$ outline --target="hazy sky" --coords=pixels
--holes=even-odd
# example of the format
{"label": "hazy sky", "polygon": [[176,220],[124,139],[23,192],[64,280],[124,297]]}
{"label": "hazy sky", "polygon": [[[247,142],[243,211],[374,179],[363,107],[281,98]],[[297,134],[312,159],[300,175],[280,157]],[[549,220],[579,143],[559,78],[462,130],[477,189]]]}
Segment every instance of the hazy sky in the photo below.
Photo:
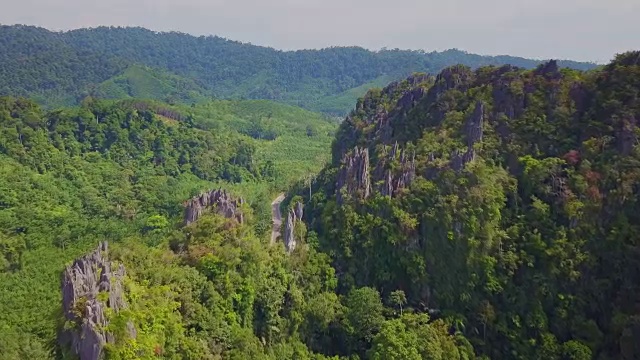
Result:
{"label": "hazy sky", "polygon": [[61,30],[102,25],[142,26],[155,30],[175,30],[193,34],[217,35],[235,40],[284,49],[317,48],[338,45],[357,45],[372,49],[384,47],[435,50],[457,48],[480,54],[507,54],[544,59],[563,58],[604,62],[610,60],[615,53],[640,48],[640,0],[373,0],[0,0],[0,24],[18,23],[36,25],[56,30]]}

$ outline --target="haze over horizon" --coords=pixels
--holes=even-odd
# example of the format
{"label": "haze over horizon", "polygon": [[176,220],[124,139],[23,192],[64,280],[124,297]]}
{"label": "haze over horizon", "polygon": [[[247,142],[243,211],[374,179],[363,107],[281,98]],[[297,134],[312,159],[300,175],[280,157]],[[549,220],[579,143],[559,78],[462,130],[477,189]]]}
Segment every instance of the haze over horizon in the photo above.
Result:
{"label": "haze over horizon", "polygon": [[102,26],[139,26],[158,31],[177,31],[198,35],[218,35],[229,39],[286,50],[340,46],[360,46],[374,50],[385,47],[431,51],[455,48],[484,55],[509,55],[540,59],[568,59],[582,61],[607,62],[617,53],[640,48],[640,37],[635,36],[640,28],[636,20],[640,15],[640,2],[633,0],[612,0],[606,3],[595,0],[541,0],[534,3],[524,2],[515,4],[506,0],[489,0],[482,3],[470,0],[456,0],[438,3],[415,0],[390,1],[286,0],[257,1],[203,0],[109,0],[88,3],[80,0],[25,0],[18,2],[5,3],[0,18],[2,24],[20,24],[40,26],[53,30],[69,30],[78,28]]}

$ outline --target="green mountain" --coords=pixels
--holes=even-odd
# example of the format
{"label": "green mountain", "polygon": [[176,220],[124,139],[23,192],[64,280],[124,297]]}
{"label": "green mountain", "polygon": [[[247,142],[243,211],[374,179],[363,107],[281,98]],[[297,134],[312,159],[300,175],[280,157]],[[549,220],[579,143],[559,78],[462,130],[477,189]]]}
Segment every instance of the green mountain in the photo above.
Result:
{"label": "green mountain", "polygon": [[[190,100],[195,96],[192,92],[204,89],[202,96],[212,95],[219,98],[269,99],[313,109],[342,115],[351,109],[352,104],[339,100],[363,95],[366,90],[383,79],[400,78],[417,71],[435,73],[447,66],[460,63],[473,67],[508,63],[527,68],[534,68],[540,61],[506,56],[491,57],[470,54],[456,50],[427,53],[418,51],[388,50],[374,52],[356,47],[293,51],[288,52],[231,41],[216,37],[196,37],[180,33],[160,33],[140,28],[124,28],[104,27],[63,32],[53,32],[40,28],[25,26],[0,26],[0,95],[31,96],[48,105],[75,105],[88,94],[97,95],[94,88],[103,89],[110,96],[122,96],[137,91],[152,95],[176,94],[178,100]],[[580,69],[594,68],[594,64],[565,61],[560,65]],[[162,82],[158,89],[146,89],[149,82]],[[142,67],[152,68],[153,74],[139,74]],[[147,85],[135,83],[140,78],[157,78],[142,81]]]}
{"label": "green mountain", "polygon": [[[448,68],[435,77],[417,74],[383,89],[370,91],[341,125],[333,146],[333,160],[320,175],[310,194],[303,184],[296,201],[305,203],[306,242],[331,256],[341,294],[362,287],[373,287],[406,313],[428,313],[447,322],[450,331],[466,336],[478,355],[493,359],[635,359],[640,357],[637,340],[640,330],[638,271],[640,264],[639,226],[640,136],[640,52],[622,54],[602,69],[587,73],[561,68],[553,61],[529,71],[511,66],[471,68],[460,65]],[[359,345],[373,359],[426,358],[409,354],[420,353],[420,333],[399,323]]]}

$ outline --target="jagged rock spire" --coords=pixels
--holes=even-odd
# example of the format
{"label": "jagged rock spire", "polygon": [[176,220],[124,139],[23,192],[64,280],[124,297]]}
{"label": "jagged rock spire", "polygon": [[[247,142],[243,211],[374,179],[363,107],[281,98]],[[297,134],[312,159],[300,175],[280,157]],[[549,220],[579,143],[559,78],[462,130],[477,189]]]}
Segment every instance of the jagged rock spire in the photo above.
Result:
{"label": "jagged rock spire", "polygon": [[192,198],[184,203],[185,208],[184,217],[184,224],[187,225],[196,221],[202,216],[207,209],[215,208],[216,211],[227,218],[235,218],[239,223],[243,223],[244,217],[240,209],[241,205],[245,203],[243,198],[236,199],[224,190],[220,189],[205,192]]}
{"label": "jagged rock spire", "polygon": [[[409,155],[405,149],[401,149],[397,141],[391,148],[390,152],[381,156],[376,167],[374,180],[377,181],[383,180],[383,183],[379,190],[382,195],[394,197],[400,190],[409,186],[415,177],[416,164],[415,163],[415,153]],[[394,172],[388,167],[388,163],[399,160],[399,167]]]}
{"label": "jagged rock spire", "polygon": [[342,204],[343,198],[342,189],[345,189],[347,194],[351,196],[358,196],[364,199],[368,198],[370,194],[371,188],[369,173],[369,152],[367,148],[360,148],[356,146],[352,153],[344,156],[338,177],[336,186],[338,203]]}
{"label": "jagged rock spire", "polygon": [[[112,264],[108,258],[108,243],[102,242],[94,252],[78,259],[64,271],[62,283],[62,304],[64,316],[68,323],[72,324],[72,328],[66,327],[61,331],[59,338],[61,345],[70,347],[71,351],[82,360],[96,360],[104,358],[103,349],[106,344],[115,342],[113,335],[104,331],[109,322],[105,315],[108,309],[116,313],[127,307],[124,294],[123,285],[125,274],[124,266],[120,264],[117,268],[112,269]],[[127,331],[129,336],[136,337],[136,330],[130,322]],[[106,298],[98,299],[98,294],[107,294]]]}

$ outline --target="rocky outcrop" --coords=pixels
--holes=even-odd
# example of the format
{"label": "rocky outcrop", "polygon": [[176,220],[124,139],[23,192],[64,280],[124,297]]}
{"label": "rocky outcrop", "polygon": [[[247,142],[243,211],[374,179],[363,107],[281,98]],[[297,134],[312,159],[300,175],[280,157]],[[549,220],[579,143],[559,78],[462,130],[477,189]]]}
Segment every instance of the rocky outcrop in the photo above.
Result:
{"label": "rocky outcrop", "polygon": [[616,139],[617,147],[621,154],[625,156],[630,155],[634,147],[634,146],[638,144],[638,139],[636,134],[637,124],[637,120],[632,116],[621,121],[617,125],[616,134]]}
{"label": "rocky outcrop", "polygon": [[357,144],[362,135],[361,127],[359,124],[359,119],[352,114],[347,116],[341,125],[336,135],[336,138],[341,140],[333,142],[332,147],[332,164],[335,166],[339,166],[345,155],[345,154]]}
{"label": "rocky outcrop", "polygon": [[[380,193],[385,196],[389,196],[393,197],[397,195],[401,189],[409,187],[414,178],[416,173],[415,154],[408,155],[406,149],[401,149],[397,142],[396,142],[388,153],[383,153],[378,160],[378,163],[374,172],[374,182],[384,181],[379,189]],[[394,166],[390,165],[394,162]]]}
{"label": "rocky outcrop", "polygon": [[475,159],[476,154],[473,149],[468,149],[466,152],[462,153],[456,150],[452,153],[451,158],[450,165],[453,170],[457,172],[461,171],[465,166],[467,164],[471,162]]}
{"label": "rocky outcrop", "polygon": [[[432,76],[422,73],[416,73],[401,81],[395,81],[384,87],[381,91],[382,98],[391,99],[398,99],[398,107],[402,107],[407,108],[412,106],[411,102],[416,101],[422,96],[419,93],[422,88],[421,85],[431,80]],[[356,104],[356,113],[361,112],[368,114],[374,114],[378,111],[379,101],[376,99],[372,98],[369,92],[365,97]]]}
{"label": "rocky outcrop", "polygon": [[493,93],[495,111],[497,115],[504,114],[509,120],[514,119],[522,115],[525,107],[524,100],[524,95],[516,94],[511,94],[510,84],[503,81],[499,81],[494,88]]}
{"label": "rocky outcrop", "polygon": [[409,91],[404,92],[403,96],[399,100],[397,104],[397,109],[406,112],[416,106],[419,101],[421,100],[426,93],[425,89],[421,87],[417,87]]}
{"label": "rocky outcrop", "polygon": [[297,202],[294,207],[288,213],[287,219],[284,225],[284,235],[283,239],[285,247],[289,253],[293,252],[297,245],[297,240],[295,237],[295,228],[298,221],[302,221],[303,213],[303,206],[301,202]]}
{"label": "rocky outcrop", "polygon": [[303,215],[303,211],[304,207],[302,203],[301,202],[297,202],[293,210],[295,215],[298,220],[302,220]]}
{"label": "rocky outcrop", "polygon": [[478,142],[482,141],[483,137],[484,113],[484,109],[485,107],[483,101],[477,101],[475,107],[474,111],[470,117],[466,120],[464,127],[465,135],[468,147],[471,148]]}
{"label": "rocky outcrop", "polygon": [[448,90],[457,89],[461,91],[465,91],[470,86],[473,79],[474,75],[469,67],[462,65],[456,65],[443,69],[436,78],[435,85],[429,90],[430,98],[436,98],[443,94]]}
{"label": "rocky outcrop", "polygon": [[464,124],[464,133],[467,145],[467,149],[464,153],[460,153],[458,150],[454,151],[451,157],[451,168],[458,172],[463,169],[465,165],[473,161],[476,157],[475,144],[480,142],[483,138],[484,110],[484,103],[480,101],[477,101],[474,111]]}
{"label": "rocky outcrop", "polygon": [[462,65],[452,66],[441,71],[436,78],[435,83],[427,92],[425,102],[430,105],[426,110],[430,115],[431,120],[433,124],[439,124],[444,118],[446,113],[452,110],[455,104],[449,101],[443,101],[443,95],[451,90],[457,90],[463,92],[470,88],[473,83],[475,74],[467,67]]}
{"label": "rocky outcrop", "polygon": [[205,192],[189,200],[184,203],[185,210],[184,215],[184,224],[187,225],[196,221],[204,214],[206,210],[211,209],[216,211],[223,216],[230,219],[236,219],[239,223],[243,223],[244,217],[240,208],[244,203],[244,199],[240,198],[238,200],[224,190],[220,189]]}
{"label": "rocky outcrop", "polygon": [[569,95],[572,101],[574,102],[576,110],[576,118],[579,118],[581,114],[585,113],[588,103],[589,93],[585,85],[577,82],[572,84],[569,91]]}
{"label": "rocky outcrop", "polygon": [[390,141],[393,136],[393,129],[390,123],[390,116],[388,112],[381,106],[378,111],[374,120],[375,126],[375,135],[382,143],[386,143]]}
{"label": "rocky outcrop", "polygon": [[[127,307],[124,294],[123,285],[125,270],[123,264],[116,267],[108,260],[108,248],[107,243],[103,241],[94,252],[77,260],[64,271],[62,283],[62,305],[65,319],[70,326],[66,326],[60,333],[59,338],[61,345],[70,348],[72,353],[78,356],[82,360],[95,360],[104,358],[103,348],[106,344],[115,342],[114,336],[104,330],[108,324],[107,309],[116,313]],[[127,331],[129,336],[136,337],[134,326],[129,322]]]}
{"label": "rocky outcrop", "polygon": [[[332,151],[332,165],[339,166],[346,153],[361,142],[380,141],[385,144],[392,144],[394,140],[395,124],[390,123],[393,118],[395,123],[402,122],[401,118],[406,117],[409,112],[418,105],[426,93],[427,84],[434,80],[430,75],[416,73],[402,81],[393,82],[381,90],[370,91],[363,98],[359,99],[353,112],[348,115],[338,131],[337,137],[340,141],[333,142]],[[395,106],[389,109],[385,104],[394,100]]]}
{"label": "rocky outcrop", "polygon": [[360,148],[356,146],[352,152],[344,156],[337,178],[336,186],[337,200],[339,204],[343,204],[343,192],[350,196],[354,196],[364,199],[368,198],[370,194],[371,188],[369,172],[369,151],[365,148]]}
{"label": "rocky outcrop", "polygon": [[560,80],[562,77],[559,66],[556,60],[551,60],[547,62],[538,66],[534,72],[535,75],[543,76],[547,79],[552,80]]}

